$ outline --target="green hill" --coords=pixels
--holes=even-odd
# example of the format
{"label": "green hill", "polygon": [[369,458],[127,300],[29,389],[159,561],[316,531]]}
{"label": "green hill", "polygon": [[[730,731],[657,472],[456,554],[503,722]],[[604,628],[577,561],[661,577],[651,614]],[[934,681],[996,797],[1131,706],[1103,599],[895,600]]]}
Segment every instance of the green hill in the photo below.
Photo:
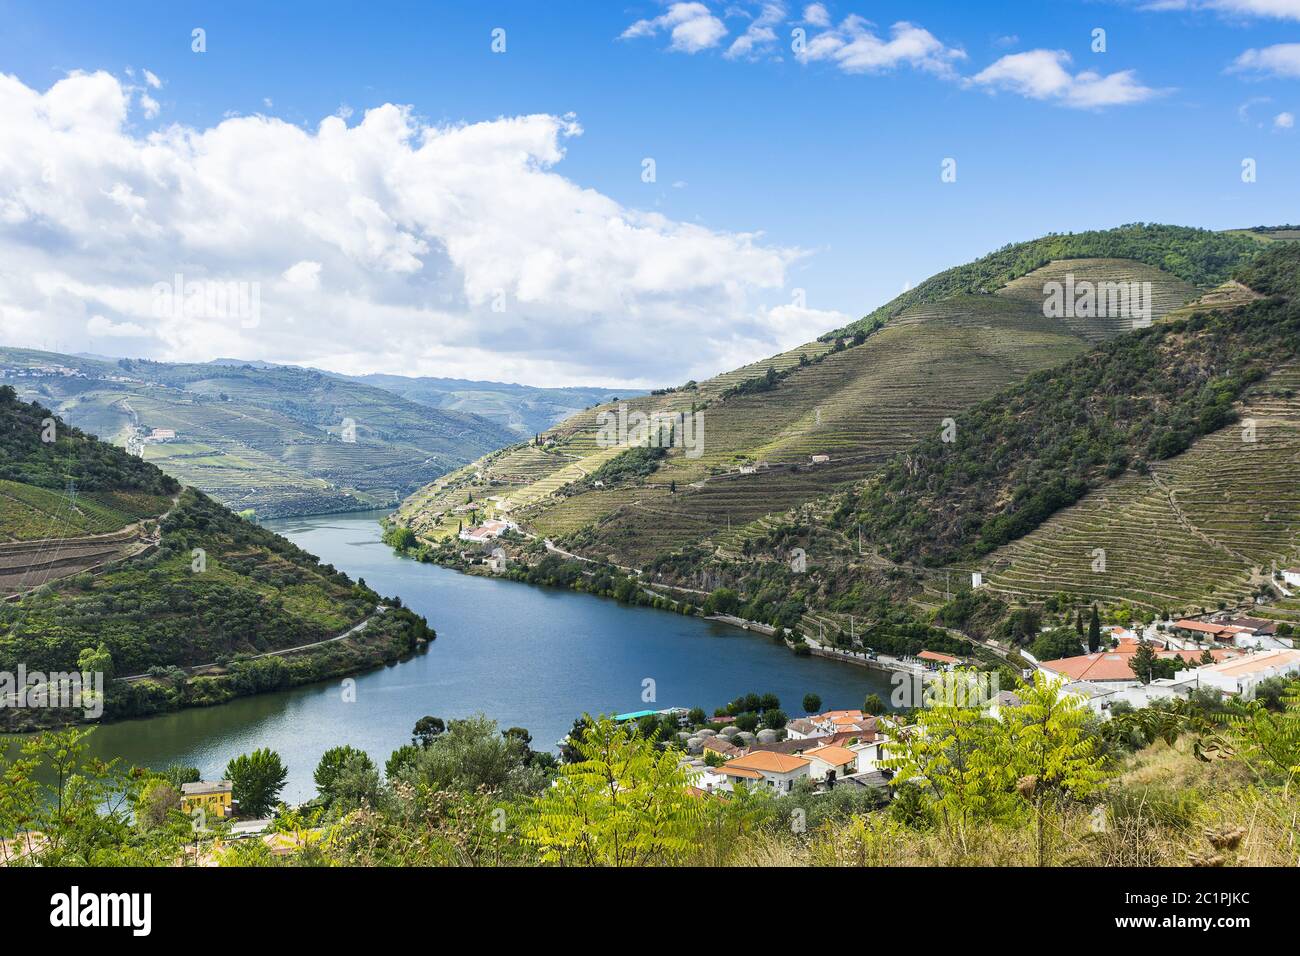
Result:
{"label": "green hill", "polygon": [[[544,432],[541,441],[499,451],[424,488],[405,502],[395,519],[429,542],[448,536],[466,521],[489,513],[508,516],[528,531],[551,538],[582,554],[637,567],[667,553],[697,547],[724,558],[743,554],[746,542],[761,537],[791,509],[818,505],[828,494],[847,491],[907,448],[940,431],[944,422],[1007,386],[1085,353],[1094,343],[1121,335],[1135,322],[1044,316],[1043,287],[1068,272],[1081,282],[1150,282],[1153,323],[1228,279],[1229,263],[1239,264],[1266,246],[1260,240],[1181,228],[1141,225],[1074,237],[1050,237],[1006,249],[929,281],[865,321],[787,352],[703,382],[694,382],[624,402],[628,413],[701,414],[704,438],[698,458],[672,447],[647,473],[610,482],[594,474],[623,448],[602,447],[597,440],[600,413],[619,411],[613,402],[576,416]],[[1068,262],[1052,262],[1050,255],[1073,256]],[[1141,258],[1115,258],[1122,251]]]}
{"label": "green hill", "polygon": [[1195,440],[1236,422],[1246,390],[1293,362],[1300,351],[1300,318],[1290,302],[1300,288],[1296,276],[1300,250],[1280,243],[1262,256],[1259,264],[1242,272],[1243,282],[1267,297],[1233,309],[1203,313],[1120,336],[1060,367],[1040,373],[957,416],[955,441],[932,435],[874,476],[844,520],[857,524],[890,559],[935,565],[977,557],[1030,532],[1056,512],[1129,471],[1145,476],[1153,463],[1182,454]]}
{"label": "green hill", "polygon": [[[8,540],[0,540],[0,579],[6,599],[0,606],[0,671],[71,671],[87,648],[106,652],[119,681],[109,684],[107,716],[128,716],[221,700],[353,671],[395,659],[433,637],[424,621],[274,534],[237,517],[198,490],[184,489],[154,466],[68,426],[40,406],[21,402],[11,388],[0,386],[0,443],[4,449],[0,520]],[[61,711],[3,708],[0,717],[10,729],[69,718]],[[29,512],[39,512],[41,536],[34,537]],[[52,420],[57,441],[43,441]]]}
{"label": "green hill", "polygon": [[1055,261],[1083,259],[1125,259],[1155,267],[1197,288],[1213,287],[1226,280],[1243,261],[1258,252],[1259,243],[1270,238],[1259,230],[1218,233],[1194,228],[1140,223],[1113,229],[1049,235],[1026,242],[1010,244],[975,261],[941,272],[902,294],[859,320],[824,337],[840,336],[888,320],[917,305],[941,301],[963,293],[991,293]]}
{"label": "green hill", "polygon": [[[0,380],[14,386],[23,397],[52,407],[69,421],[121,446],[142,441],[144,459],[236,510],[254,509],[262,518],[387,506],[438,476],[516,439],[518,435],[476,415],[431,409],[375,387],[310,370],[263,364],[172,364],[138,360],[109,360],[0,348]],[[176,434],[164,441],[147,440],[156,428]]]}

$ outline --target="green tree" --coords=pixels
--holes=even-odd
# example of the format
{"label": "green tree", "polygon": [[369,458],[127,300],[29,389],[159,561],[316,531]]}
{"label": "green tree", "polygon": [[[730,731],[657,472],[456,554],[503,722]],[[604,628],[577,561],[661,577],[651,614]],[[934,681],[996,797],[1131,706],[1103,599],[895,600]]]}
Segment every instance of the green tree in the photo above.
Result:
{"label": "green tree", "polygon": [[735,591],[729,588],[718,588],[709,594],[704,603],[704,614],[709,615],[715,615],[719,614],[728,615],[733,614],[739,609],[740,601]]}
{"label": "green tree", "polygon": [[885,709],[883,702],[877,693],[874,692],[867,695],[864,700],[863,709],[864,713],[870,715],[878,715],[883,713]]}
{"label": "green tree", "polygon": [[446,725],[442,718],[431,716],[425,716],[417,720],[412,732],[412,742],[420,746],[427,747],[437,736],[445,732]]}
{"label": "green tree", "polygon": [[[374,764],[365,752],[348,745],[332,747],[323,754],[314,773],[314,781],[320,796],[327,806],[333,805],[342,795],[343,789],[357,782],[356,778],[376,771]],[[377,772],[374,779],[378,782]]]}
{"label": "green tree", "polygon": [[1143,684],[1149,683],[1158,676],[1157,672],[1160,661],[1150,643],[1145,640],[1141,640],[1136,651],[1130,658],[1129,667]]}
{"label": "green tree", "polygon": [[112,680],[114,675],[113,660],[111,653],[105,644],[101,641],[96,648],[85,647],[78,655],[78,669],[83,673],[102,673],[105,684]]}
{"label": "green tree", "polygon": [[149,780],[143,787],[136,803],[135,814],[138,825],[145,829],[149,829],[163,825],[172,811],[179,811],[181,806],[181,794],[166,778],[157,777]]}
{"label": "green tree", "polygon": [[1104,781],[1104,759],[1098,751],[1096,738],[1087,731],[1088,707],[1079,697],[1060,694],[1064,682],[1037,671],[1032,682],[1021,686],[1017,691],[1023,705],[1004,711],[1001,722],[1006,740],[998,749],[1004,755],[1015,778],[1017,791],[1033,808],[1036,827],[1036,855],[1039,867],[1046,865],[1048,853],[1047,816],[1067,800],[1080,800],[1092,794]]}
{"label": "green tree", "polygon": [[1088,648],[1091,653],[1096,653],[1100,647],[1101,634],[1100,629],[1100,621],[1097,606],[1094,604],[1091,611],[1091,615],[1088,632]]}
{"label": "green tree", "polygon": [[820,696],[815,693],[810,693],[805,695],[802,701],[802,705],[805,712],[812,714],[821,711],[822,701]]}
{"label": "green tree", "polygon": [[893,771],[896,779],[916,787],[923,812],[942,827],[964,854],[969,854],[984,825],[1008,817],[1016,807],[1009,786],[1006,757],[1000,745],[1001,723],[985,716],[979,707],[961,707],[948,703],[918,710],[914,727],[892,727],[886,731],[892,742],[882,766]]}
{"label": "green tree", "polygon": [[261,747],[250,754],[244,754],[230,760],[226,766],[224,776],[233,783],[233,798],[238,804],[239,814],[248,817],[262,817],[274,808],[287,781],[287,770],[277,752]]}
{"label": "green tree", "polygon": [[686,861],[696,849],[704,823],[705,802],[687,792],[691,781],[675,750],[657,750],[654,741],[641,737],[634,727],[621,727],[607,717],[589,722],[582,739],[575,743],[580,760],[562,767],[555,785],[547,788],[530,806],[522,827],[525,839],[545,863],[586,866],[630,866],[669,865]]}
{"label": "green tree", "polygon": [[1076,656],[1081,653],[1082,647],[1075,632],[1067,627],[1061,627],[1038,635],[1032,643],[1030,652],[1039,660],[1052,660]]}

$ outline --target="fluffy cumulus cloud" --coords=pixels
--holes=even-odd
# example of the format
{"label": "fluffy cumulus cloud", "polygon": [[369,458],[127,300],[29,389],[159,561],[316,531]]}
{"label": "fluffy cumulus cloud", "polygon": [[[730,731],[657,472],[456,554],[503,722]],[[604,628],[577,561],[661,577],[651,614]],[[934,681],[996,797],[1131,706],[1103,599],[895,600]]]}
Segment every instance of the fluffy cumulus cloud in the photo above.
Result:
{"label": "fluffy cumulus cloud", "polygon": [[[796,57],[803,62],[828,61],[847,73],[880,73],[907,66],[944,76],[952,76],[954,64],[967,56],[961,48],[949,47],[924,28],[907,22],[898,22],[893,25],[887,38],[879,34],[873,24],[856,15],[849,15],[837,26],[809,35],[802,51],[796,51]],[[813,17],[829,20],[822,7]]]}
{"label": "fluffy cumulus cloud", "polygon": [[969,80],[969,84],[992,91],[1003,90],[1034,99],[1055,102],[1070,108],[1092,109],[1143,102],[1158,95],[1160,91],[1141,85],[1132,69],[1103,75],[1092,71],[1070,73],[1071,58],[1066,51],[1038,49],[1004,56]]}
{"label": "fluffy cumulus cloud", "polygon": [[1229,67],[1230,72],[1244,73],[1285,78],[1300,78],[1300,43],[1283,43],[1261,48],[1248,49],[1238,56]]}
{"label": "fluffy cumulus cloud", "polygon": [[294,362],[347,371],[375,370],[559,383],[661,384],[709,374],[799,343],[841,322],[836,314],[775,312],[797,250],[774,247],[757,234],[719,231],[628,208],[556,171],[580,127],[573,117],[533,115],[456,125],[427,126],[405,107],[387,104],[367,111],[354,125],[330,116],[310,130],[267,116],[234,117],[202,129],[178,125],[137,133],[139,104],[114,75],[74,73],[43,92],[0,74],[0,304],[0,342],[36,345],[57,340],[66,347],[177,360],[206,360],[222,354]]}
{"label": "fluffy cumulus cloud", "polygon": [[814,3],[806,5],[803,12],[803,21],[812,26],[825,28],[830,27],[832,22],[830,13],[825,5],[821,3]]}
{"label": "fluffy cumulus cloud", "polygon": [[726,26],[703,2],[675,2],[670,5],[665,13],[657,17],[636,21],[623,32],[622,39],[652,36],[665,32],[670,36],[670,49],[677,52],[696,53],[719,45],[728,33]]}
{"label": "fluffy cumulus cloud", "polygon": [[728,59],[747,58],[751,59],[772,51],[777,42],[777,34],[775,28],[782,22],[786,15],[785,7],[781,3],[769,2],[763,3],[758,13],[751,21],[743,33],[732,42],[725,54]]}

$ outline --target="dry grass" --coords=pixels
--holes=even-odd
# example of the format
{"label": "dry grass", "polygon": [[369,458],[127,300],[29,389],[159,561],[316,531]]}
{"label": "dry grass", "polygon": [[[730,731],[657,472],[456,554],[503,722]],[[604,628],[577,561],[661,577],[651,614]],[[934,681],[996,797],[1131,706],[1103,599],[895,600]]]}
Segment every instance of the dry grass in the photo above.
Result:
{"label": "dry grass", "polygon": [[[1293,791],[1255,785],[1240,761],[1223,759],[1204,762],[1194,756],[1189,739],[1170,747],[1161,741],[1124,761],[1110,788],[1091,806],[1072,806],[1049,820],[1052,865],[1089,867],[1292,866],[1300,865],[1300,802]],[[1033,822],[1028,813],[1018,823],[983,826],[964,837],[939,828],[918,831],[905,826],[885,811],[862,816],[803,836],[765,831],[739,838],[727,849],[726,864],[734,866],[839,866],[868,867],[1034,866],[1036,859]]]}

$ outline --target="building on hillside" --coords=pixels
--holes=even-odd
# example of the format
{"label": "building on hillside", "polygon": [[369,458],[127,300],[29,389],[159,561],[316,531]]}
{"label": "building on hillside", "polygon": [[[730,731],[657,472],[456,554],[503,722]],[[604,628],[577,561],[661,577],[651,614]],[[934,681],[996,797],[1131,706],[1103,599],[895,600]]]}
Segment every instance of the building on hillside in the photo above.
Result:
{"label": "building on hillside", "polygon": [[145,440],[157,443],[171,441],[176,439],[177,435],[175,429],[165,428],[153,428]]}
{"label": "building on hillside", "polygon": [[988,716],[994,719],[1000,719],[1001,712],[1005,709],[1023,706],[1023,701],[1014,691],[1002,690],[988,700],[985,705],[985,711]]}
{"label": "building on hillside", "polygon": [[1300,674],[1300,650],[1274,650],[1257,652],[1234,660],[1230,660],[1199,668],[1195,674],[1201,686],[1212,688],[1247,699],[1253,699],[1256,689],[1261,682],[1273,677],[1289,677]]}
{"label": "building on hillside", "polygon": [[486,563],[490,570],[495,574],[503,573],[508,567],[509,559],[503,548],[495,548],[487,559]]}
{"label": "building on hillside", "polygon": [[818,736],[822,733],[816,726],[811,718],[795,718],[786,724],[785,728],[788,739],[803,739]]}
{"label": "building on hillside", "polygon": [[731,741],[720,736],[711,736],[701,739],[701,750],[715,753],[727,760],[741,755],[742,750],[734,745]]}
{"label": "building on hillside", "polygon": [[1108,712],[1115,695],[1120,688],[1093,683],[1088,681],[1074,681],[1062,686],[1060,693],[1062,697],[1073,698],[1077,699],[1090,709],[1096,715],[1102,717],[1109,717]]}
{"label": "building on hillside", "polygon": [[[1082,681],[1113,686],[1138,685],[1141,681],[1129,665],[1141,643],[1136,640],[1122,640],[1114,649],[1054,660],[1038,662],[1038,669],[1053,677],[1064,678],[1069,682]],[[1157,658],[1164,659],[1180,658],[1190,665],[1198,665],[1204,652],[1196,649],[1170,650],[1153,645]],[[1239,656],[1242,652],[1229,648],[1214,648],[1210,652],[1215,663]]]}
{"label": "building on hillside", "polygon": [[856,768],[858,773],[872,772],[881,769],[880,764],[887,757],[886,748],[888,742],[887,738],[878,735],[872,740],[845,743],[846,747],[857,755]]}
{"label": "building on hillside", "polygon": [[498,519],[490,519],[475,527],[462,530],[459,535],[459,539],[475,543],[483,543],[495,539],[509,530],[517,531],[518,527],[514,522]]}
{"label": "building on hillside", "polygon": [[811,456],[810,463],[814,465],[829,463],[830,459],[830,456],[826,454],[815,454]]}
{"label": "building on hillside", "polygon": [[1290,638],[1277,636],[1277,621],[1248,617],[1238,617],[1226,621],[1227,626],[1238,628],[1232,639],[1236,647],[1256,650],[1269,649],[1291,649],[1295,642]]}
{"label": "building on hillside", "polygon": [[1281,570],[1281,574],[1284,582],[1289,585],[1295,587],[1300,587],[1300,567],[1294,567]]}
{"label": "building on hillside", "polygon": [[1172,623],[1171,627],[1175,630],[1200,640],[1212,640],[1218,642],[1231,642],[1237,633],[1241,633],[1244,629],[1225,624],[1189,619],[1182,619]]}
{"label": "building on hillside", "polygon": [[714,768],[710,766],[701,759],[687,759],[682,762],[693,787],[706,794],[710,794],[725,788],[726,778]]}
{"label": "building on hillside", "polygon": [[757,742],[748,748],[750,753],[759,752],[768,752],[789,755],[801,755],[804,751],[831,744],[835,736],[830,734],[805,738],[788,738],[782,741],[772,742]]}
{"label": "building on hillside", "polygon": [[925,662],[927,667],[933,670],[951,670],[961,663],[961,659],[954,656],[928,650],[922,650],[916,657]]}
{"label": "building on hillside", "polygon": [[807,718],[820,734],[834,733],[840,730],[848,730],[861,727],[869,717],[860,710],[832,710],[816,715],[812,715]]}
{"label": "building on hillside", "polygon": [[888,796],[890,792],[889,787],[892,776],[892,771],[870,770],[872,771],[862,771],[841,777],[835,781],[835,786],[881,790]]}
{"label": "building on hillside", "polygon": [[809,778],[811,761],[803,757],[756,750],[744,756],[733,759],[715,770],[725,778],[724,789],[733,790],[738,786],[763,786],[780,795],[788,794],[798,780]]}
{"label": "building on hillside", "polygon": [[217,819],[223,819],[232,816],[234,811],[233,784],[230,780],[202,781],[181,784],[181,811],[187,815],[191,815],[197,810],[202,810],[204,814]]}
{"label": "building on hillside", "polygon": [[809,775],[812,780],[833,782],[837,778],[857,771],[858,753],[848,748],[834,745],[815,748],[805,751],[801,756],[810,762]]}

